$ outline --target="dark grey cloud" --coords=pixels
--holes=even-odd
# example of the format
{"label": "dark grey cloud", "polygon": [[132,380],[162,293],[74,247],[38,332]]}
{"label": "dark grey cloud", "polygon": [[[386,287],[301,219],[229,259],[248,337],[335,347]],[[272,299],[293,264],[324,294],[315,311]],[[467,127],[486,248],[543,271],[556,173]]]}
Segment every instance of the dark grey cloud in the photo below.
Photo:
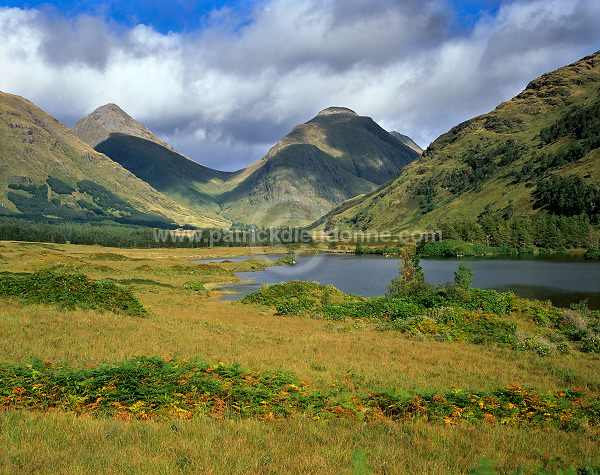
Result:
{"label": "dark grey cloud", "polygon": [[402,56],[414,55],[448,37],[450,13],[445,4],[437,0],[409,0],[405,1],[375,0],[368,2],[361,0],[308,0],[304,1],[278,0],[257,8],[254,20],[236,34],[221,28],[221,24],[207,26],[195,48],[200,45],[201,55],[213,65],[227,71],[245,72],[271,68],[281,72],[309,64],[322,66],[333,73],[350,69],[361,63],[364,67],[386,65]]}
{"label": "dark grey cloud", "polygon": [[93,68],[104,69],[109,59],[111,49],[117,46],[118,42],[115,31],[111,31],[109,26],[102,18],[85,15],[81,15],[71,19],[63,18],[54,8],[44,8],[35,18],[36,31],[41,35],[39,50],[44,59],[53,65],[62,66],[79,63]]}
{"label": "dark grey cloud", "polygon": [[389,130],[399,130],[424,145],[459,122],[488,111],[520,91],[532,78],[600,49],[600,2],[594,0],[509,0],[492,15],[485,16],[467,29],[459,27],[447,0],[267,0],[239,14],[223,8],[202,19],[199,31],[164,35],[143,24],[129,29],[107,22],[102,15],[63,18],[55,11],[0,8],[0,89],[23,95],[70,125],[100,105],[113,101],[199,162],[222,169],[237,169],[260,157],[295,125],[306,121],[330,105],[345,106],[372,117]]}

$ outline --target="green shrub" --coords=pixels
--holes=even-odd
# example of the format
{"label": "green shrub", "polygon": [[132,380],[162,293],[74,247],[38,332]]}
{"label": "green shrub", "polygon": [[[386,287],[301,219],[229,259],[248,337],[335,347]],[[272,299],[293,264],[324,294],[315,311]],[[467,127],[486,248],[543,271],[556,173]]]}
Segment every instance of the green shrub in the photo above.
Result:
{"label": "green shrub", "polygon": [[399,263],[400,276],[391,281],[388,288],[387,297],[395,298],[398,297],[404,297],[429,291],[431,287],[425,281],[424,272],[420,264],[420,259],[415,249],[411,247],[405,247],[401,249],[401,256]]}
{"label": "green shrub", "polygon": [[448,296],[449,303],[454,304],[466,309],[473,310],[479,310],[497,315],[508,315],[514,309],[516,301],[516,296],[511,292],[499,292],[493,289],[484,289],[474,288],[467,291],[451,292]]}
{"label": "green shrub", "polygon": [[600,249],[588,249],[584,255],[585,259],[590,260],[600,260]]}
{"label": "green shrub", "polygon": [[260,304],[274,307],[279,315],[291,315],[296,316],[301,315],[322,314],[324,305],[339,303],[364,300],[360,298],[348,295],[344,293],[332,286],[327,286],[312,282],[306,282],[294,281],[289,283],[279,284],[265,285],[257,292],[251,294],[241,299],[241,303],[252,304]]}
{"label": "green shrub", "polygon": [[293,374],[280,371],[249,371],[237,365],[212,365],[199,361],[169,361],[159,358],[138,358],[130,360],[81,369],[49,363],[35,362],[28,365],[0,364],[0,408],[14,410],[70,411],[76,414],[141,419],[189,418],[193,416],[275,418],[303,415],[319,420],[342,418],[354,420],[420,420],[449,425],[490,423],[505,424],[550,425],[566,430],[584,424],[596,427],[600,422],[600,401],[597,394],[572,390],[546,391],[540,392],[516,386],[485,391],[454,389],[442,392],[421,391],[411,394],[393,389],[371,391],[364,387],[326,388],[303,383]]}
{"label": "green shrub", "polygon": [[339,319],[348,317],[355,318],[388,318],[393,320],[410,318],[424,312],[425,308],[406,299],[398,298],[375,297],[362,301],[323,305],[323,315],[332,319]]}
{"label": "green shrub", "polygon": [[63,274],[47,271],[35,273],[0,273],[0,297],[13,297],[26,302],[33,303],[54,304],[62,308],[71,309],[78,308],[112,312],[134,316],[145,316],[147,312],[142,305],[129,290],[119,287],[113,283],[104,281],[93,281],[84,275],[76,274]]}
{"label": "green shrub", "polygon": [[515,344],[515,349],[525,351],[530,351],[535,353],[541,356],[548,356],[551,352],[549,347],[541,342],[535,337],[529,337]]}
{"label": "green shrub", "polygon": [[46,179],[46,183],[50,186],[51,190],[58,194],[69,195],[75,192],[75,188],[63,181],[54,177],[50,176]]}
{"label": "green shrub", "polygon": [[294,257],[292,256],[288,256],[279,259],[273,264],[276,266],[295,265],[296,261]]}
{"label": "green shrub", "polygon": [[454,275],[454,283],[456,287],[462,289],[467,290],[471,288],[473,283],[473,273],[472,269],[465,264],[461,263],[458,268]]}
{"label": "green shrub", "polygon": [[571,348],[568,343],[564,342],[562,342],[557,344],[556,348],[559,353],[564,355],[572,353],[571,352]]}
{"label": "green shrub", "polygon": [[600,353],[600,336],[588,336],[583,338],[581,342],[581,348],[583,352],[592,353]]}
{"label": "green shrub", "polygon": [[209,294],[208,290],[204,286],[203,282],[199,281],[186,281],[183,286],[187,289],[200,294],[207,295]]}

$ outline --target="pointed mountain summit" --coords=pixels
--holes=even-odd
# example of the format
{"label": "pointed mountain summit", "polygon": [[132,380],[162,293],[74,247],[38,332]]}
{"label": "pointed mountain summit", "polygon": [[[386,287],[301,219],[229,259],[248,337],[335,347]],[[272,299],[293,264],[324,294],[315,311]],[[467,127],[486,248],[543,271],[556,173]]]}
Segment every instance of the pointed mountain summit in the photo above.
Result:
{"label": "pointed mountain summit", "polygon": [[312,120],[296,127],[280,141],[258,162],[237,174],[234,180],[238,182],[235,188],[219,198],[224,211],[232,220],[245,220],[259,224],[289,224],[302,225],[310,223],[344,200],[373,190],[384,183],[396,177],[403,167],[419,155],[379,126],[371,118],[360,116],[352,110],[341,107],[330,107],[320,112]]}
{"label": "pointed mountain summit", "polygon": [[73,132],[85,142],[94,147],[110,137],[111,134],[118,133],[141,138],[153,142],[170,150],[175,151],[172,147],[154,134],[142,124],[131,117],[116,104],[110,103],[98,108],[77,123],[73,128]]}
{"label": "pointed mountain summit", "polygon": [[338,114],[344,114],[353,116],[358,117],[358,114],[352,110],[348,108],[342,107],[337,107],[333,106],[325,109],[319,112],[317,116],[326,116]]}
{"label": "pointed mountain summit", "polygon": [[2,152],[0,166],[0,214],[55,221],[113,221],[118,223],[168,225],[173,222],[179,224],[205,224],[194,219],[191,212],[160,193],[103,154],[99,153],[83,142],[61,123],[24,98],[0,92],[0,148]]}
{"label": "pointed mountain summit", "polygon": [[182,154],[154,134],[145,126],[133,118],[115,104],[108,104],[98,108],[75,125],[73,132],[96,150],[107,155],[137,176],[168,196],[217,226],[229,226],[229,221],[220,215],[220,208],[215,199],[224,183],[232,174],[215,170],[201,165]]}

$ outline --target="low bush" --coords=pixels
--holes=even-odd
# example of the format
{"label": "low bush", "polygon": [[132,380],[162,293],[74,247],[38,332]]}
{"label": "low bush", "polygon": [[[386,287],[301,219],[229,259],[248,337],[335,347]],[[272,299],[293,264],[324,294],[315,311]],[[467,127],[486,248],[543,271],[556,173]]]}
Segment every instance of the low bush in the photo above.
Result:
{"label": "low bush", "polygon": [[13,297],[28,303],[37,303],[57,305],[62,308],[71,309],[78,308],[112,312],[134,316],[145,316],[147,312],[142,305],[129,290],[121,288],[113,283],[104,281],[93,281],[84,275],[76,274],[63,274],[47,271],[35,273],[0,273],[0,297]]}
{"label": "low bush", "polygon": [[279,315],[292,315],[296,316],[301,315],[322,314],[324,306],[343,303],[360,301],[364,299],[346,294],[332,286],[327,286],[312,282],[303,282],[295,281],[282,284],[265,285],[262,289],[241,299],[241,303],[252,304],[260,304],[274,307]]}
{"label": "low bush", "polygon": [[294,257],[292,256],[288,256],[279,259],[273,264],[276,266],[295,265],[296,261]]}
{"label": "low bush", "polygon": [[510,314],[515,306],[517,298],[512,292],[501,292],[491,289],[483,289],[476,288],[472,289],[451,289],[446,295],[447,303],[456,305],[469,310],[480,310],[485,312],[503,316]]}
{"label": "low bush", "polygon": [[332,304],[324,305],[322,311],[325,317],[333,319],[339,319],[348,317],[353,318],[380,318],[393,320],[410,318],[423,313],[425,309],[422,305],[416,304],[406,299],[398,298],[375,297],[361,301]]}
{"label": "low bush", "polygon": [[451,307],[441,307],[431,310],[425,315],[419,315],[403,320],[397,320],[377,326],[379,330],[395,330],[412,336],[419,335],[429,336],[442,341],[461,341],[476,344],[492,343],[511,344],[516,341],[516,325],[493,315],[479,313]]}
{"label": "low bush", "polygon": [[205,295],[205,296],[209,294],[208,290],[205,287],[203,282],[199,281],[189,281],[185,283],[184,284],[184,288],[190,290],[199,294]]}
{"label": "low bush", "polygon": [[591,335],[583,338],[581,342],[581,348],[583,352],[590,353],[600,353],[600,337],[595,335]]}
{"label": "low bush", "polygon": [[590,260],[600,260],[600,249],[588,249],[584,255],[585,259]]}
{"label": "low bush", "polygon": [[516,343],[514,347],[518,350],[534,352],[540,356],[546,356],[550,355],[551,351],[549,347],[545,344],[541,342],[535,337],[528,337],[523,340]]}

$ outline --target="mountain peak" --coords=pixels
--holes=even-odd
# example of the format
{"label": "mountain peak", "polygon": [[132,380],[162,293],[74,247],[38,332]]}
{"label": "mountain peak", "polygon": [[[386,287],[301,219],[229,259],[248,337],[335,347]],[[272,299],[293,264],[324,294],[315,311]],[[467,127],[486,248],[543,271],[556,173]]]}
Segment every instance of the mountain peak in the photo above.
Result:
{"label": "mountain peak", "polygon": [[93,113],[100,113],[115,112],[127,115],[123,109],[121,107],[114,103],[108,103],[104,105],[97,108]]}
{"label": "mountain peak", "polygon": [[348,108],[342,107],[338,107],[332,106],[334,107],[329,107],[325,109],[318,113],[318,116],[324,116],[340,114],[345,114],[354,116],[358,116],[358,114],[352,110]]}
{"label": "mountain peak", "polygon": [[95,147],[106,139],[112,134],[118,133],[141,138],[156,143],[173,151],[174,149],[154,134],[141,123],[137,121],[128,114],[119,106],[113,103],[109,103],[99,107],[78,122],[73,128],[73,132],[81,139],[93,147]]}

